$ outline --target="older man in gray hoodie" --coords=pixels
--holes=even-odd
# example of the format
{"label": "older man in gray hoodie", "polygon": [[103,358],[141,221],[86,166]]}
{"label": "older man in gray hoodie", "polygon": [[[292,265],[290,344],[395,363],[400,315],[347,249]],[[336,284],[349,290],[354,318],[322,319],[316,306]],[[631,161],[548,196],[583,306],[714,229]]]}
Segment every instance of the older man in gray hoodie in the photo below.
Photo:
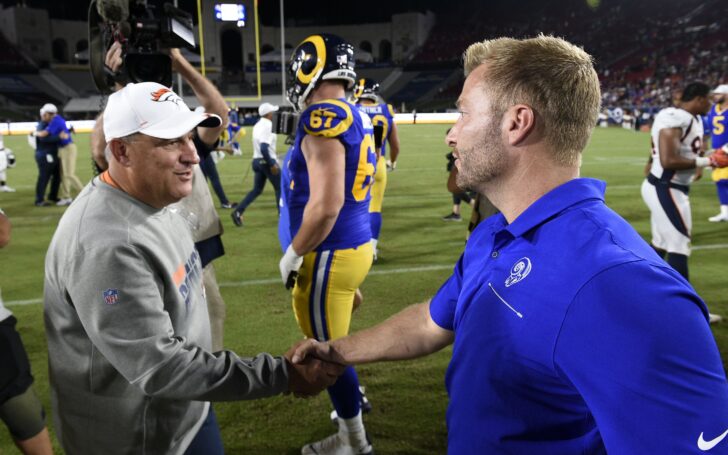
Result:
{"label": "older man in gray hoodie", "polygon": [[142,454],[222,453],[218,427],[209,402],[260,398],[290,391],[298,395],[311,395],[334,383],[341,368],[317,361],[301,367],[292,365],[287,358],[260,354],[253,358],[241,358],[229,350],[211,354],[210,324],[202,283],[202,268],[187,223],[193,221],[166,207],[191,193],[194,166],[199,161],[191,136],[196,127],[219,127],[221,119],[214,115],[192,112],[177,94],[158,83],[131,84],[110,96],[102,121],[105,137],[112,156],[107,170],[86,187],[62,217],[46,256],[45,313],[54,414],[59,439],[67,453]]}

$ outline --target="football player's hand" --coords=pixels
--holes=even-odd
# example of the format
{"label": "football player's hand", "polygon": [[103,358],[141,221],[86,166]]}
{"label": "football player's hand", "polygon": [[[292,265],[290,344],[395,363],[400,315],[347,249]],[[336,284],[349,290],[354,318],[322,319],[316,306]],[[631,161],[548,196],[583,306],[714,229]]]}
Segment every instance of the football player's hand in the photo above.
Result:
{"label": "football player's hand", "polygon": [[15,167],[16,163],[16,158],[13,152],[8,149],[6,149],[7,159],[8,163],[7,168],[11,168]]}
{"label": "football player's hand", "polygon": [[710,165],[714,168],[719,168],[728,167],[728,154],[725,150],[725,146],[722,148],[717,150],[708,157],[710,161]]}
{"label": "football player's hand", "polygon": [[271,174],[275,176],[279,175],[280,171],[280,167],[276,164],[273,164],[270,168]]}
{"label": "football player's hand", "polygon": [[324,389],[334,384],[346,367],[343,365],[324,361],[311,357],[293,363],[292,358],[298,347],[302,344],[309,340],[303,340],[290,348],[288,352],[284,355],[288,363],[289,381],[289,391],[298,397],[307,397],[315,395],[319,393]]}
{"label": "football player's hand", "polygon": [[392,160],[387,159],[385,163],[386,165],[387,171],[392,172],[396,170],[396,161],[394,162],[390,161]]}
{"label": "football player's hand", "polygon": [[307,339],[294,346],[294,351],[291,359],[294,364],[301,363],[306,361],[311,358],[315,358],[342,365],[346,365],[347,364],[342,356],[327,342],[319,342],[313,339]]}
{"label": "football player's hand", "polygon": [[298,275],[298,271],[303,263],[303,257],[298,255],[290,244],[279,264],[282,280],[287,289],[292,289],[294,286]]}

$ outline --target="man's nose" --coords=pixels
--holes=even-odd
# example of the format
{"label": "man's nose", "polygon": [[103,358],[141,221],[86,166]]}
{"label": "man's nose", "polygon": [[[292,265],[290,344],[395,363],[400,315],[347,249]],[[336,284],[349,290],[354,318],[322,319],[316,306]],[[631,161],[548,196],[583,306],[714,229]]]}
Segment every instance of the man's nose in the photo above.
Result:
{"label": "man's nose", "polygon": [[183,147],[183,153],[181,157],[181,160],[186,163],[193,164],[191,165],[198,164],[200,161],[199,156],[193,141],[190,137],[184,140],[182,147]]}
{"label": "man's nose", "polygon": [[448,132],[445,138],[445,141],[446,145],[452,148],[456,146],[456,136],[455,127],[452,127]]}

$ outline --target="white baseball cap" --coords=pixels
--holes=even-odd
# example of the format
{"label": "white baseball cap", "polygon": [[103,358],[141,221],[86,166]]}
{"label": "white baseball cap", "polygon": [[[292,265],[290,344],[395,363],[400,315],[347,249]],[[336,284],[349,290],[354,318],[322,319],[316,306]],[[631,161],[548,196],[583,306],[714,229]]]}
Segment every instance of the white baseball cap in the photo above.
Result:
{"label": "white baseball cap", "polygon": [[221,118],[215,114],[192,112],[179,96],[170,89],[160,84],[153,82],[131,83],[109,97],[103,116],[103,126],[106,142],[136,133],[140,133],[160,139],[173,139],[184,135],[198,126],[209,127],[219,127],[222,123]]}
{"label": "white baseball cap", "polygon": [[279,106],[271,104],[266,102],[261,104],[258,109],[258,112],[261,117],[266,115],[272,112],[275,112],[279,110]]}
{"label": "white baseball cap", "polygon": [[51,113],[56,114],[58,111],[57,107],[53,104],[49,103],[46,104],[41,107],[40,112],[41,116],[42,115],[46,113]]}
{"label": "white baseball cap", "polygon": [[721,84],[712,91],[712,93],[717,94],[728,94],[728,84]]}

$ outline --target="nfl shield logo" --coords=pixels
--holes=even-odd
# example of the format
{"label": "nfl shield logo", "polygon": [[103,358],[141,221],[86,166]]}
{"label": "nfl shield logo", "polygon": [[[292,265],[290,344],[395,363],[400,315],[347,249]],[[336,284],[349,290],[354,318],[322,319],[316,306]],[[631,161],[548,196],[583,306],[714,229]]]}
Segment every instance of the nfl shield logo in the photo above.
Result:
{"label": "nfl shield logo", "polygon": [[113,305],[117,303],[119,298],[119,293],[117,289],[108,289],[104,291],[103,292],[103,296],[104,300],[107,305]]}

